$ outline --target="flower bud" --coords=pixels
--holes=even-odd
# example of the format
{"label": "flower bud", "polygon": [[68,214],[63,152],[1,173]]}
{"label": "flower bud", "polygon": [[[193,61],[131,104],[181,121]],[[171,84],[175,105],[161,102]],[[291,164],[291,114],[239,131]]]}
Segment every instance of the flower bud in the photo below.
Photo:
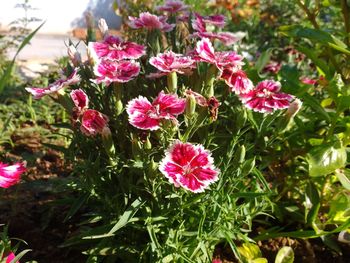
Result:
{"label": "flower bud", "polygon": [[132,153],[135,160],[139,160],[142,153],[142,145],[140,141],[138,139],[136,135],[132,134],[131,135],[132,149]]}
{"label": "flower bud", "polygon": [[69,59],[70,59],[74,66],[80,66],[78,65],[82,63],[82,61],[81,54],[79,53],[74,45],[70,45],[68,48],[67,52],[68,54]]}
{"label": "flower bud", "polygon": [[105,20],[106,19],[101,18],[98,22],[98,26],[101,33],[102,33],[103,37],[106,37],[108,34],[108,26]]}
{"label": "flower bud", "polygon": [[101,133],[103,145],[106,152],[109,157],[113,158],[115,155],[115,149],[113,140],[110,128],[107,126],[105,126],[102,131]]}
{"label": "flower bud", "polygon": [[186,103],[185,114],[187,118],[192,118],[195,113],[196,107],[196,100],[194,96],[195,95],[189,94],[191,95],[188,95],[186,99]]}
{"label": "flower bud", "polygon": [[144,143],[144,148],[145,150],[149,150],[152,149],[152,145],[148,137],[147,137],[145,142]]}
{"label": "flower bud", "polygon": [[290,104],[288,110],[287,108],[286,114],[287,118],[291,119],[292,118],[298,113],[301,108],[302,104],[303,104],[301,100],[297,98],[298,99],[296,99]]}
{"label": "flower bud", "polygon": [[168,91],[171,93],[176,93],[177,89],[177,73],[175,72],[170,72],[169,74],[168,72],[167,79]]}

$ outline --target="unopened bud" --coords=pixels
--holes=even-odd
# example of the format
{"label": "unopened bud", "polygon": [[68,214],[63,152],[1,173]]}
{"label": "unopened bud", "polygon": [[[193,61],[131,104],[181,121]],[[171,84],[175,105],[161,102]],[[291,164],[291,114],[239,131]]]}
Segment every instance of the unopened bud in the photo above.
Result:
{"label": "unopened bud", "polygon": [[146,141],[144,143],[144,149],[146,150],[150,150],[152,147],[152,145],[148,137],[147,137]]}
{"label": "unopened bud", "polygon": [[141,143],[137,137],[136,135],[132,134],[131,133],[132,145],[132,153],[135,160],[141,159],[140,158],[140,157],[142,153],[142,147]]}
{"label": "unopened bud", "polygon": [[115,155],[115,149],[113,140],[110,128],[107,126],[105,126],[102,131],[101,133],[103,145],[109,157],[113,158]]}
{"label": "unopened bud", "polygon": [[67,52],[70,59],[74,66],[78,66],[82,62],[81,55],[77,50],[75,46],[74,45],[70,45],[68,48]]}
{"label": "unopened bud", "polygon": [[190,94],[192,95],[188,95],[186,99],[186,105],[185,114],[187,118],[192,118],[195,113],[196,107],[196,100],[194,96],[194,95]]}
{"label": "unopened bud", "polygon": [[286,112],[286,114],[287,118],[291,119],[292,118],[298,113],[302,106],[302,101],[298,98],[294,100],[290,105]]}
{"label": "unopened bud", "polygon": [[108,35],[108,26],[105,20],[106,19],[101,18],[98,23],[99,30],[100,30],[104,38],[105,37]]}

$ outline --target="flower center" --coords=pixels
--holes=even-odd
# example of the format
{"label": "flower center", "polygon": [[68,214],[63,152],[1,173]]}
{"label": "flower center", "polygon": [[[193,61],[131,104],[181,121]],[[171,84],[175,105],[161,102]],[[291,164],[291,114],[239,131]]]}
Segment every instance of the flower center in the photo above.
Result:
{"label": "flower center", "polygon": [[189,164],[188,164],[184,166],[183,169],[185,175],[191,174],[193,170],[191,165]]}

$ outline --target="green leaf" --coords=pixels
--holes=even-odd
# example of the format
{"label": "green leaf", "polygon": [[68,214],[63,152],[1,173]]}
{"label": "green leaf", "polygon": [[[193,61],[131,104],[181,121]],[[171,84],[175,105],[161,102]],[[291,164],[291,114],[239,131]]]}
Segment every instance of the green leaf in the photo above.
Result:
{"label": "green leaf", "polygon": [[138,210],[144,203],[140,199],[136,199],[126,210],[115,225],[108,233],[109,234],[113,234],[118,230],[126,225],[131,220]]}
{"label": "green leaf", "polygon": [[41,25],[40,25],[23,40],[23,41],[16,52],[11,62],[6,68],[3,75],[1,76],[0,81],[0,95],[11,76],[12,70],[14,66],[16,58],[20,52],[30,41],[34,36],[40,29],[45,23],[44,21]]}
{"label": "green leaf", "polygon": [[350,172],[347,168],[346,170],[340,171],[336,171],[336,175],[338,179],[344,188],[350,191]]}
{"label": "green leaf", "polygon": [[343,223],[350,219],[350,198],[347,194],[340,192],[340,193],[336,195],[332,201],[330,203],[330,207],[329,211],[328,216],[329,217],[331,222],[336,223]]}
{"label": "green leaf", "polygon": [[90,194],[91,193],[89,193],[81,195],[78,199],[75,200],[75,201],[68,212],[63,222],[65,222],[71,218],[82,206],[87,200],[89,198]]}
{"label": "green leaf", "polygon": [[320,197],[318,191],[316,187],[313,183],[309,183],[306,188],[305,193],[306,220],[309,225],[311,225],[316,220],[320,206]]}
{"label": "green leaf", "polygon": [[339,39],[329,33],[328,32],[316,29],[308,28],[298,25],[291,25],[289,26],[282,26],[279,28],[281,33],[284,35],[291,37],[305,38],[310,40],[314,42],[315,43],[320,43],[343,53],[350,55],[350,51],[348,50],[347,49],[347,45]]}
{"label": "green leaf", "polygon": [[346,165],[347,157],[346,151],[345,147],[338,147],[331,145],[322,145],[313,148],[308,154],[306,158],[309,164],[309,175],[313,177],[322,176],[332,173],[337,169],[342,168]]}
{"label": "green leaf", "polygon": [[255,64],[255,67],[258,73],[260,73],[266,65],[270,60],[271,54],[273,50],[273,48],[270,48],[263,52],[262,52]]}
{"label": "green leaf", "polygon": [[318,117],[322,118],[328,122],[329,124],[331,121],[331,119],[329,115],[325,110],[320,104],[318,100],[307,93],[306,93],[302,95],[302,98],[305,103],[306,104],[312,108],[319,116]]}
{"label": "green leaf", "polygon": [[327,76],[331,76],[329,66],[324,60],[320,59],[318,54],[316,53],[314,49],[310,49],[304,46],[298,46],[296,49],[307,56],[307,57],[311,59],[318,68],[322,70],[322,74],[323,73]]}
{"label": "green leaf", "polygon": [[288,246],[283,246],[278,252],[275,259],[275,263],[293,263],[294,261],[294,252],[292,248]]}
{"label": "green leaf", "polygon": [[260,249],[256,244],[250,243],[244,243],[243,245],[237,248],[242,257],[246,258],[245,259],[251,260],[262,257],[261,256],[261,252]]}

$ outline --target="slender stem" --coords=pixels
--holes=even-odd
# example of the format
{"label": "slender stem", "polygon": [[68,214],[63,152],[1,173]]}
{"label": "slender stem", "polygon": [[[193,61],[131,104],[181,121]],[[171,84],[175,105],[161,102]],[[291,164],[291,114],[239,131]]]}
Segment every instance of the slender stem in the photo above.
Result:
{"label": "slender stem", "polygon": [[304,1],[298,0],[297,0],[297,4],[301,7],[306,14],[310,22],[311,22],[315,29],[319,29],[319,26],[316,20],[316,18],[315,13],[311,12],[303,2]]}
{"label": "slender stem", "polygon": [[350,45],[349,39],[350,27],[349,12],[349,8],[346,0],[341,0],[341,5],[342,11],[345,27],[346,35],[345,40],[348,45]]}

